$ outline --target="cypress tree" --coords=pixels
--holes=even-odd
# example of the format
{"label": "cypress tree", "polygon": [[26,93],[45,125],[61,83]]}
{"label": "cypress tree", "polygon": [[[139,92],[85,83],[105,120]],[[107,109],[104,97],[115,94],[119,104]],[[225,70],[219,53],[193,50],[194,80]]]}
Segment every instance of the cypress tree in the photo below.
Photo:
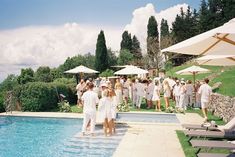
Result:
{"label": "cypress tree", "polygon": [[168,20],[162,19],[161,22],[160,33],[161,31],[161,37],[168,36],[169,34],[169,27],[167,21]]}
{"label": "cypress tree", "polygon": [[129,34],[128,31],[124,31],[122,35],[122,40],[120,46],[122,51],[123,50],[125,49],[131,51],[132,49],[132,40],[130,32]]}
{"label": "cypress tree", "polygon": [[159,63],[161,59],[160,56],[159,39],[158,25],[156,20],[154,16],[151,16],[148,21],[147,30],[147,53],[150,59],[150,62],[151,66],[156,67],[158,70],[159,68]]}
{"label": "cypress tree", "polygon": [[108,57],[106,43],[104,34],[103,30],[101,30],[98,36],[96,46],[96,50],[95,63],[96,71],[97,69],[100,73],[101,72],[105,71],[108,67]]}
{"label": "cypress tree", "polygon": [[138,60],[142,58],[141,48],[140,47],[140,43],[135,35],[134,34],[132,41],[132,49],[131,53],[133,54],[134,58]]}

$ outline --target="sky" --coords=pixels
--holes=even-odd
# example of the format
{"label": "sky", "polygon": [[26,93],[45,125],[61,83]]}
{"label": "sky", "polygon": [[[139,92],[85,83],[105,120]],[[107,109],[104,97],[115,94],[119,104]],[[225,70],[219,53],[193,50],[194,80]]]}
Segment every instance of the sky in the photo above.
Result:
{"label": "sky", "polygon": [[80,54],[85,54],[89,52],[94,54],[97,37],[100,30],[104,30],[106,41],[106,45],[117,52],[120,48],[121,35],[124,30],[128,30],[132,35],[136,35],[140,42],[143,53],[145,53],[146,47],[146,41],[147,21],[150,16],[155,16],[158,22],[163,18],[167,19],[170,26],[179,12],[179,8],[183,7],[185,11],[188,5],[198,10],[200,4],[200,0],[155,0],[153,1],[141,0],[58,0],[0,0],[0,7],[0,82],[7,77],[8,74],[19,74],[21,68],[25,68],[32,67],[34,70],[40,66],[45,66],[56,67],[64,62],[67,57],[71,57]]}

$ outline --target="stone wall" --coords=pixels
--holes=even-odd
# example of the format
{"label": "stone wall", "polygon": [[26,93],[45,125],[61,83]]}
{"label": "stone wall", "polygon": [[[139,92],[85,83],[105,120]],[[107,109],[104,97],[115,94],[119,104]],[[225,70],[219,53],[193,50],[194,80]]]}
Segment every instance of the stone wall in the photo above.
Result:
{"label": "stone wall", "polygon": [[235,97],[232,98],[232,97],[221,95],[222,94],[213,93],[211,102],[208,108],[208,109],[214,113],[214,115],[221,117],[226,122],[227,122],[232,119],[235,115]]}

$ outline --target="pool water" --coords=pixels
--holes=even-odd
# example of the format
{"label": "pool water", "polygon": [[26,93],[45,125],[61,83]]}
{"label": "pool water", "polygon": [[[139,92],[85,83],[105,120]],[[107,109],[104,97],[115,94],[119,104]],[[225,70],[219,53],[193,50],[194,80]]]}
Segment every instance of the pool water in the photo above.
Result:
{"label": "pool water", "polygon": [[44,118],[22,117],[7,117],[3,116],[5,117],[0,117],[0,157],[76,157],[80,156],[85,157],[95,156],[110,157],[114,152],[126,131],[127,129],[123,128],[117,129],[117,134],[111,137],[104,137],[103,132],[101,127],[96,129],[97,136],[93,137],[87,136],[81,137],[79,133],[81,130],[82,123],[82,119],[51,118]]}
{"label": "pool water", "polygon": [[118,113],[117,116],[117,121],[128,122],[137,122],[154,123],[179,123],[179,121],[176,115],[174,114],[162,114],[140,113]]}

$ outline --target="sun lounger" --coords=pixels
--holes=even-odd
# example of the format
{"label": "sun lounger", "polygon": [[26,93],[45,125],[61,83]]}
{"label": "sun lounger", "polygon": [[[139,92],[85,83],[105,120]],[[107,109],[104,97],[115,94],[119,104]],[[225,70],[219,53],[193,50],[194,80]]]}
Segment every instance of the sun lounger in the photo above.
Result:
{"label": "sun lounger", "polygon": [[191,140],[191,142],[190,142],[192,146],[192,147],[199,148],[197,152],[195,153],[198,154],[201,150],[202,148],[206,148],[207,150],[208,152],[208,150],[217,148],[218,149],[223,149],[234,150],[235,148],[235,144],[231,143],[227,141],[215,141],[199,140]]}
{"label": "sun lounger", "polygon": [[234,152],[233,154],[224,154],[210,153],[199,153],[198,152],[197,157],[235,157],[235,156]]}
{"label": "sun lounger", "polygon": [[196,124],[182,124],[182,127],[189,130],[203,130],[218,131],[219,130],[217,126],[208,126],[201,124],[202,125]]}
{"label": "sun lounger", "polygon": [[205,138],[220,138],[231,139],[235,139],[235,131],[229,132],[214,131],[210,131],[196,130],[189,130],[191,131],[186,130],[185,129],[184,134],[189,137],[189,138],[188,142],[189,141],[193,138],[195,137],[200,138],[198,137]]}
{"label": "sun lounger", "polygon": [[233,130],[235,127],[235,117],[233,118],[226,124],[222,126],[207,126],[203,124],[201,125],[197,124],[199,125],[195,124],[182,124],[182,128],[183,127],[189,130],[209,130],[214,131],[215,129],[215,131],[219,130],[224,131]]}

